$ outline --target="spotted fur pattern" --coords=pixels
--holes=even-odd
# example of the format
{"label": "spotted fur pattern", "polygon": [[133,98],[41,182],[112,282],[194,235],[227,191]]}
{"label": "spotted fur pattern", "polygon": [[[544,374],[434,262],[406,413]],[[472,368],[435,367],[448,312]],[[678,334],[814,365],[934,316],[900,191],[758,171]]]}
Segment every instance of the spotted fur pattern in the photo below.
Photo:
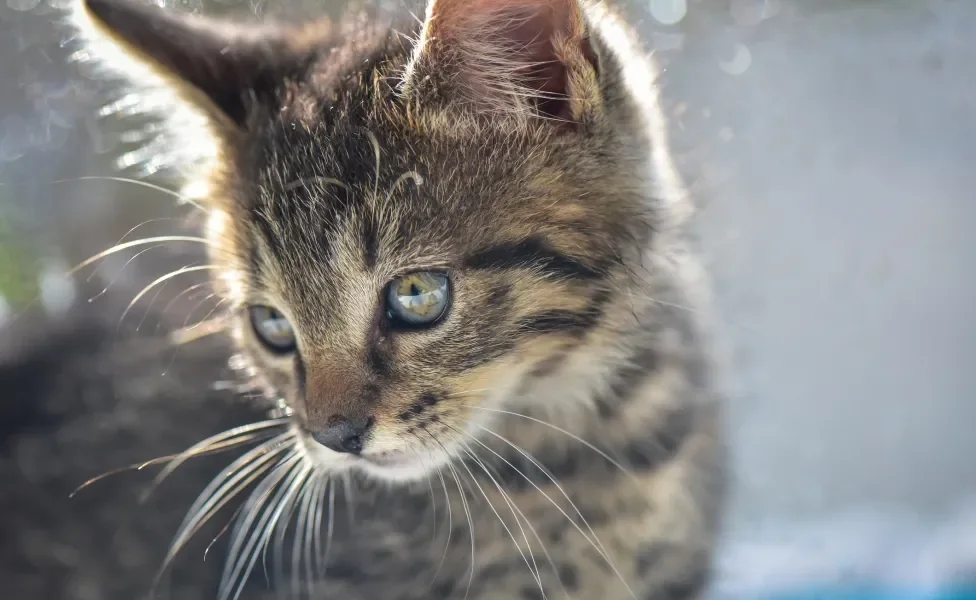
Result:
{"label": "spotted fur pattern", "polygon": [[[165,90],[206,118],[202,134],[216,149],[192,180],[204,200],[217,290],[228,300],[230,329],[267,390],[284,398],[291,412],[291,461],[267,476],[282,486],[314,481],[296,494],[318,493],[319,502],[298,510],[299,527],[329,528],[327,550],[306,534],[305,552],[314,555],[293,592],[324,598],[617,599],[694,600],[706,589],[725,485],[719,409],[701,314],[700,276],[683,238],[688,204],[670,162],[655,90],[655,72],[626,27],[606,7],[569,0],[432,0],[422,26],[375,12],[302,28],[234,26],[176,15],[123,0],[88,0],[77,18],[93,47],[114,44],[150,75],[132,81]],[[393,332],[385,325],[381,290],[397,275],[432,268],[450,273],[453,298],[448,314],[433,328]],[[255,340],[246,312],[254,304],[277,307],[293,324],[299,349],[286,357],[270,353]],[[306,434],[339,415],[369,418],[373,424],[360,456],[327,451]],[[339,480],[356,493],[335,499]]]}

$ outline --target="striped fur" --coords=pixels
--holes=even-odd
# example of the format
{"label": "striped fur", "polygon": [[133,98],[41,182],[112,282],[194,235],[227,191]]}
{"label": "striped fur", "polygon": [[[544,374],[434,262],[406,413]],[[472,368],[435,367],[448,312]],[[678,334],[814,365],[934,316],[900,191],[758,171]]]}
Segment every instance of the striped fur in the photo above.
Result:
{"label": "striped fur", "polygon": [[[216,157],[200,163],[193,179],[206,194],[216,287],[232,307],[232,332],[271,395],[282,395],[291,410],[295,462],[275,469],[281,487],[301,480],[324,495],[334,478],[350,478],[371,517],[346,526],[338,517],[328,527],[337,544],[323,569],[305,569],[301,588],[320,598],[618,599],[693,600],[706,588],[725,484],[719,407],[700,309],[699,272],[682,236],[688,204],[670,161],[654,86],[655,72],[626,27],[602,5],[579,5],[576,0],[433,0],[422,27],[379,14],[352,17],[344,24],[314,24],[299,31],[267,27],[254,32],[132,7],[128,0],[90,0],[78,18],[89,38],[115,42],[206,118]],[[397,332],[384,330],[380,303],[386,282],[405,272],[432,269],[450,272],[454,297],[447,316],[431,329]],[[340,412],[374,419],[361,458],[327,451],[304,432]],[[256,342],[245,312],[249,304],[274,305],[298,331],[295,356],[271,355]],[[313,524],[322,502],[296,517]]]}

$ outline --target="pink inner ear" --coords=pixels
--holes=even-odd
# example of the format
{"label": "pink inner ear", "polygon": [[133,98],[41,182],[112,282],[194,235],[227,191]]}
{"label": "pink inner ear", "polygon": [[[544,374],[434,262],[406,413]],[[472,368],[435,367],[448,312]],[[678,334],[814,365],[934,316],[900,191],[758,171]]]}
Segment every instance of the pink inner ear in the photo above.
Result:
{"label": "pink inner ear", "polygon": [[[559,111],[555,104],[564,104],[567,93],[567,68],[556,53],[553,43],[553,36],[559,30],[558,15],[545,13],[554,11],[544,6],[541,12],[520,23],[516,22],[509,33],[514,48],[520,48],[524,54],[520,57],[525,61],[526,66],[521,83],[527,88],[540,93],[539,108],[545,113],[555,117],[560,115],[551,114],[551,110]],[[547,111],[543,105],[552,105]]]}
{"label": "pink inner ear", "polygon": [[[539,94],[535,101],[537,110],[545,116],[561,119],[569,119],[568,84],[568,69],[554,44],[554,38],[558,33],[571,40],[574,36],[574,24],[583,17],[577,0],[435,0],[431,10],[432,34],[449,46],[461,45],[472,51],[475,64],[481,58],[480,54],[503,57],[503,67],[519,87]],[[593,55],[587,40],[581,40],[586,47],[581,50],[589,60]],[[486,75],[473,69],[466,74],[473,80]]]}

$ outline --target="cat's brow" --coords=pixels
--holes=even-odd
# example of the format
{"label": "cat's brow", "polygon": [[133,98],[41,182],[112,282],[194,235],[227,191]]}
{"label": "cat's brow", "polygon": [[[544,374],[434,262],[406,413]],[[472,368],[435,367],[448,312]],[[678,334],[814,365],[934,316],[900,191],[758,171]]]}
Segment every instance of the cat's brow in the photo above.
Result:
{"label": "cat's brow", "polygon": [[465,267],[478,270],[535,269],[556,277],[575,279],[600,279],[603,275],[602,271],[586,264],[581,260],[553,249],[541,236],[533,236],[516,242],[509,241],[481,248],[468,255],[464,261]]}

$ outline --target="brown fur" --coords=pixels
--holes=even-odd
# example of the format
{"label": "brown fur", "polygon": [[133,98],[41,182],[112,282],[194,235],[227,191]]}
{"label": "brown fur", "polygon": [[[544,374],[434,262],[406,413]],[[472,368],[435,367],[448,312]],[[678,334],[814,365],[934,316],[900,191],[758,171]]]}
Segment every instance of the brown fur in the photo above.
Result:
{"label": "brown fur", "polygon": [[[322,580],[304,573],[324,597],[373,598],[578,598],[688,600],[700,597],[707,582],[724,481],[717,400],[698,311],[697,272],[681,238],[685,198],[671,167],[653,89],[653,71],[619,22],[599,6],[581,7],[576,0],[434,0],[421,30],[402,35],[381,16],[350,20],[344,35],[337,26],[311,26],[280,47],[206,24],[181,30],[179,18],[166,18],[176,35],[190,36],[178,49],[144,32],[161,13],[128,8],[127,0],[90,0],[85,26],[137,53],[208,115],[219,151],[199,174],[207,191],[217,288],[233,305],[234,333],[267,387],[285,398],[293,413],[295,449],[309,493],[335,492],[328,478],[352,476],[388,513],[335,535],[342,545]],[[383,289],[392,278],[419,269],[448,271],[454,296],[446,317],[429,329],[401,332],[384,326]],[[248,324],[247,306],[271,305],[287,316],[298,336],[297,354],[284,357],[265,352]],[[342,456],[317,445],[305,432],[323,429],[340,417],[373,419],[361,457]],[[452,514],[456,532],[417,527],[428,510]],[[412,466],[383,464],[392,452]]]}

